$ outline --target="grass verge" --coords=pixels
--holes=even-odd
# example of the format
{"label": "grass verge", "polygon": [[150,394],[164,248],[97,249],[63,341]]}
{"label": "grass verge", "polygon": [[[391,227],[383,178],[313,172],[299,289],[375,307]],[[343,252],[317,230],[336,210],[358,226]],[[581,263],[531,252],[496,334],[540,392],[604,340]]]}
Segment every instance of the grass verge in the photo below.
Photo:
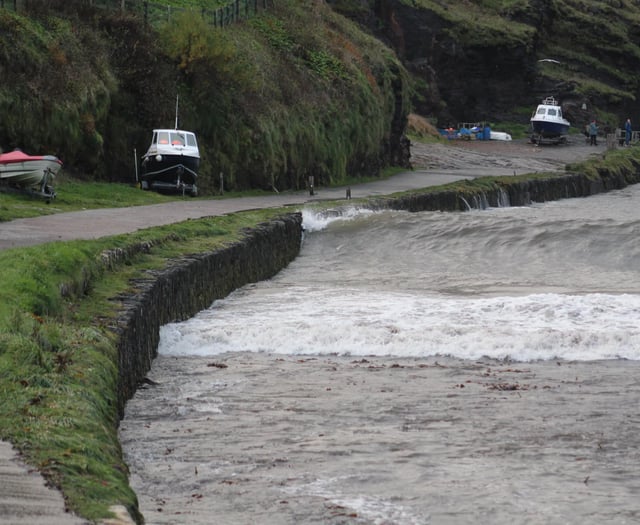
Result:
{"label": "grass verge", "polygon": [[[133,184],[81,181],[62,176],[55,185],[57,196],[49,202],[40,197],[17,191],[5,192],[0,192],[0,222],[52,214],[102,208],[125,207],[159,204],[177,200],[193,200],[192,196],[176,194],[163,194],[152,191],[143,191]],[[226,192],[222,195],[201,197],[198,199],[219,199],[266,194],[262,191],[256,190],[245,192]]]}

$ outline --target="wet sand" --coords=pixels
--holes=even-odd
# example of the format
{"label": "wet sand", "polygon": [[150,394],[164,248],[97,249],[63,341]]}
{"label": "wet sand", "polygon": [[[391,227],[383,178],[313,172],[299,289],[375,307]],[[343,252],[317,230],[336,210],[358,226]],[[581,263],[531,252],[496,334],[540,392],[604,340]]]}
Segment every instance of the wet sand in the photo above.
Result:
{"label": "wet sand", "polygon": [[203,358],[159,357],[148,377],[157,384],[145,386],[128,405],[120,436],[131,470],[131,481],[148,524],[340,524],[579,523],[584,524],[631,523],[640,521],[640,488],[638,434],[640,419],[637,408],[640,397],[640,363],[629,361],[508,363],[489,360],[467,361],[443,357],[422,359],[276,356],[254,352]]}

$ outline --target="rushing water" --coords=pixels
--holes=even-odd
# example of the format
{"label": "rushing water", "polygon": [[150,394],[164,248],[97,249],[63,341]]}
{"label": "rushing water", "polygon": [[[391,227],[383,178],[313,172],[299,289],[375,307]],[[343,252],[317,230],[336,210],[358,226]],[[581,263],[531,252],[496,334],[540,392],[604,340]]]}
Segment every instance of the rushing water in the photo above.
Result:
{"label": "rushing water", "polygon": [[242,288],[188,321],[163,327],[158,358],[150,375],[160,385],[139,392],[128,406],[121,437],[148,523],[367,523],[384,524],[457,523],[632,523],[640,521],[640,473],[629,465],[638,465],[640,329],[640,187],[602,195],[529,206],[454,213],[360,212],[328,219],[304,212],[305,238],[300,256],[273,279]]}

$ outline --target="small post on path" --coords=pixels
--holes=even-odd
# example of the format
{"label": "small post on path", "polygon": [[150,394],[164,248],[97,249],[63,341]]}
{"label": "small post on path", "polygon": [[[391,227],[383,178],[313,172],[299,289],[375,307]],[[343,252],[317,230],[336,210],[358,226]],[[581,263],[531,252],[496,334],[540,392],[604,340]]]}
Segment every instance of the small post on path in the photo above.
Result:
{"label": "small post on path", "polygon": [[223,195],[224,191],[223,178],[223,172],[220,172],[220,187],[219,191],[220,195]]}
{"label": "small post on path", "polygon": [[314,194],[314,176],[309,176],[309,191],[311,196],[315,195]]}
{"label": "small post on path", "polygon": [[137,156],[137,151],[135,147],[133,152],[134,154],[134,161],[135,175],[136,185],[139,185],[138,167]]}

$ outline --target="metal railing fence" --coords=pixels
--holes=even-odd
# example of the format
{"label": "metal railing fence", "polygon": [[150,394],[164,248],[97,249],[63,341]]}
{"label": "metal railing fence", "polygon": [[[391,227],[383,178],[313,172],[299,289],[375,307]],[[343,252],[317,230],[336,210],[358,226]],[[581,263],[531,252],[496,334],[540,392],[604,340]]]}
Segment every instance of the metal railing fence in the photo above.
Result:
{"label": "metal railing fence", "polygon": [[250,17],[258,12],[267,8],[270,0],[233,0],[216,8],[207,8],[198,6],[188,7],[176,7],[152,0],[77,0],[73,2],[56,0],[0,0],[0,8],[9,9],[20,12],[28,13],[33,10],[40,10],[44,8],[55,11],[57,9],[64,11],[72,8],[76,11],[85,8],[105,9],[133,14],[140,17],[143,23],[152,25],[164,22],[169,22],[179,14],[185,12],[199,13],[207,23],[216,27],[224,27]]}

